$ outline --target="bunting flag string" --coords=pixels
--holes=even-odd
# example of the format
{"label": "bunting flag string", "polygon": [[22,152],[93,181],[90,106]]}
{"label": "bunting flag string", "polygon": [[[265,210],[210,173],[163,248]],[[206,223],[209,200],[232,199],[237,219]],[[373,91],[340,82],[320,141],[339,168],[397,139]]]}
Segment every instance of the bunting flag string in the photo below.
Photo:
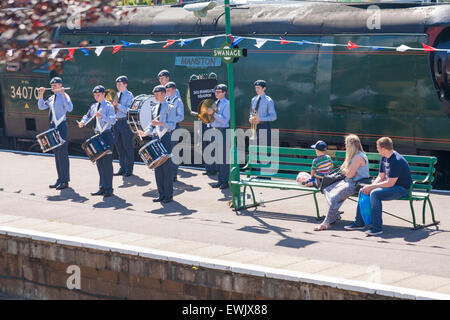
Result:
{"label": "bunting flag string", "polygon": [[102,52],[105,47],[103,46],[98,47],[96,48],[95,52],[97,56],[100,56]]}
{"label": "bunting flag string", "polygon": [[112,54],[114,54],[118,52],[122,47],[124,45],[116,45],[118,46],[114,46],[113,49]]}
{"label": "bunting flag string", "polygon": [[[345,47],[349,50],[360,49],[385,50],[395,50],[396,52],[417,51],[431,52],[436,51],[442,51],[450,53],[450,48],[447,49],[435,48],[426,44],[422,43],[422,47],[416,48],[410,47],[403,44],[395,47],[389,46],[378,46],[358,45],[350,40],[345,44],[325,42],[316,42],[305,40],[288,40],[282,37],[278,39],[262,38],[239,36],[235,36],[231,34],[220,34],[218,35],[204,36],[186,39],[170,39],[157,41],[149,39],[142,40],[138,43],[121,40],[122,44],[118,45],[89,46],[81,47],[73,47],[50,49],[42,48],[38,48],[38,51],[51,51],[50,58],[54,59],[62,50],[66,50],[70,53],[63,57],[67,60],[73,61],[73,55],[78,48],[85,56],[89,56],[89,49],[94,49],[97,56],[101,55],[104,48],[113,48],[112,53],[115,54],[123,47],[158,44],[164,44],[162,48],[166,48],[176,43],[181,47],[188,45],[196,40],[200,40],[201,46],[204,47],[205,43],[210,40],[216,38],[225,38],[233,47],[245,40],[250,41],[254,41],[253,45],[257,48],[260,49],[269,42],[273,42],[282,45],[292,44],[303,45],[317,45],[321,47]],[[7,51],[8,56],[13,54],[12,49]]]}
{"label": "bunting flag string", "polygon": [[172,45],[178,41],[176,40],[167,40],[165,45],[162,47],[164,48],[168,47]]}
{"label": "bunting flag string", "polygon": [[69,50],[68,48],[68,52],[69,52],[68,56],[65,57],[65,61],[69,61],[67,60],[73,61],[73,57],[75,50],[74,48],[70,48]]}
{"label": "bunting flag string", "polygon": [[349,40],[347,46],[349,47],[347,48],[351,50],[354,49],[359,48],[359,46],[353,43]]}
{"label": "bunting flag string", "polygon": [[286,40],[280,37],[281,41],[280,44],[282,45],[290,43],[290,41],[286,41]]}

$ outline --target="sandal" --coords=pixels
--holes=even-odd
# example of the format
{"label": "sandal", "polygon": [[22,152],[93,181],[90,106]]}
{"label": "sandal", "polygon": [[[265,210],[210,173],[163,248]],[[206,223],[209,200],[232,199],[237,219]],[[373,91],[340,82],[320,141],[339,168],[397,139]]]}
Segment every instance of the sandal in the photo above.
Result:
{"label": "sandal", "polygon": [[314,226],[314,231],[319,231],[328,230],[330,229],[330,225],[328,224],[321,224],[319,225],[315,227]]}

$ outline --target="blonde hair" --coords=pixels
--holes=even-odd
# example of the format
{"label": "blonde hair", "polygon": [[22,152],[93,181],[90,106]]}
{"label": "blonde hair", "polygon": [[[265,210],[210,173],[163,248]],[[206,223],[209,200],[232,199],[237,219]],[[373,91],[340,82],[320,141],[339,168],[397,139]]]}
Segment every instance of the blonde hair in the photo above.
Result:
{"label": "blonde hair", "polygon": [[355,155],[359,152],[364,152],[360,140],[358,136],[353,134],[349,134],[351,135],[346,136],[345,140],[346,150],[346,156],[344,162],[341,167],[347,171],[351,161]]}

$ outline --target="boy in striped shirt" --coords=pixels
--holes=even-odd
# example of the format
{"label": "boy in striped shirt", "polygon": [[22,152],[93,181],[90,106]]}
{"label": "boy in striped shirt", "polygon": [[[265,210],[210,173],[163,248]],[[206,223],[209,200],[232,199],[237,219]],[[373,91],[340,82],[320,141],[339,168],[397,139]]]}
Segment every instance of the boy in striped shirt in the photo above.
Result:
{"label": "boy in striped shirt", "polygon": [[313,159],[311,170],[311,178],[304,182],[305,185],[309,187],[313,186],[317,187],[319,185],[318,182],[319,179],[323,179],[323,176],[327,174],[331,171],[333,167],[333,163],[331,157],[326,154],[327,144],[323,141],[320,140],[310,147],[316,150],[317,158]]}

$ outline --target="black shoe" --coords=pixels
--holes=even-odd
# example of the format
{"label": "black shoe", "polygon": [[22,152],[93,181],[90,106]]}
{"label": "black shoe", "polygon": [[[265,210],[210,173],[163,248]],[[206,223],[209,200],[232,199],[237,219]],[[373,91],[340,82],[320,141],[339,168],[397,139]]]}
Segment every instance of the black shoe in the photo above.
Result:
{"label": "black shoe", "polygon": [[163,203],[169,203],[173,201],[173,200],[172,196],[171,198],[165,199],[162,200]]}
{"label": "black shoe", "polygon": [[129,172],[125,172],[127,173],[123,174],[123,176],[128,177],[132,175],[133,174]]}
{"label": "black shoe", "polygon": [[214,188],[218,188],[221,187],[222,183],[218,182],[216,183],[215,183],[211,185],[213,189]]}
{"label": "black shoe", "polygon": [[203,175],[208,175],[212,174],[208,171],[206,171],[201,174]]}
{"label": "black shoe", "polygon": [[224,189],[228,189],[229,188],[229,184],[228,183],[224,183],[220,185],[222,186],[218,187],[223,190]]}
{"label": "black shoe", "polygon": [[56,188],[61,184],[58,182],[54,183],[56,184],[50,185],[49,184],[49,188]]}
{"label": "black shoe", "polygon": [[120,170],[112,175],[117,176],[124,175],[125,172],[121,170]]}
{"label": "black shoe", "polygon": [[165,198],[159,197],[154,199],[153,198],[153,202],[162,202],[164,199]]}
{"label": "black shoe", "polygon": [[56,190],[60,190],[68,188],[69,186],[68,182],[64,182],[62,183],[56,187]]}
{"label": "black shoe", "polygon": [[106,193],[102,190],[98,190],[98,191],[90,194],[93,196],[103,195]]}
{"label": "black shoe", "polygon": [[111,197],[113,194],[113,192],[104,192],[103,195],[105,197]]}

